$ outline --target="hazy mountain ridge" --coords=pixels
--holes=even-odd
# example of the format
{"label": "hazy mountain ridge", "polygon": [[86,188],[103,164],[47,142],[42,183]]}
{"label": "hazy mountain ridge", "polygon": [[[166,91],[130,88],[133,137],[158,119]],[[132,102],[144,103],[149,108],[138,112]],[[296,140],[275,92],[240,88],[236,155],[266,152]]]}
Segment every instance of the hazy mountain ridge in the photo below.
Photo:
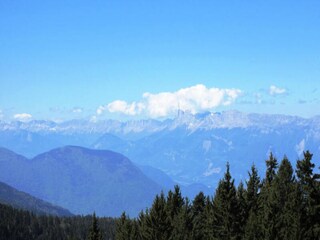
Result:
{"label": "hazy mountain ridge", "polygon": [[292,116],[275,114],[257,114],[253,113],[249,114],[236,111],[228,111],[220,113],[214,113],[208,112],[200,114],[192,114],[187,112],[179,111],[176,117],[172,119],[167,119],[162,121],[149,119],[150,120],[131,120],[124,122],[110,119],[97,121],[83,120],[72,120],[63,122],[59,122],[40,120],[34,120],[27,122],[14,121],[8,122],[0,121],[0,131],[11,131],[24,130],[36,133],[63,133],[67,134],[78,133],[85,133],[90,134],[97,133],[101,134],[106,133],[111,133],[121,135],[126,135],[130,133],[139,133],[143,132],[148,133],[152,133],[161,131],[165,129],[170,130],[183,126],[191,130],[222,128],[241,128],[254,127],[261,128],[288,125],[307,126],[320,127],[320,117],[316,116],[312,118],[304,118],[296,116]]}
{"label": "hazy mountain ridge", "polygon": [[25,193],[14,188],[2,182],[0,182],[0,203],[12,206],[13,207],[30,211],[34,212],[34,213],[43,215],[44,214],[48,214],[58,216],[72,216],[72,214],[67,210],[61,207],[53,205],[50,203],[34,197],[29,194]]}
{"label": "hazy mountain ridge", "polygon": [[155,194],[160,193],[161,187],[147,177],[123,155],[114,152],[103,150],[92,150],[80,147],[69,146],[61,148],[55,149],[39,155],[32,159],[28,159],[4,149],[0,153],[0,180],[24,191],[29,193],[34,196],[64,207],[76,214],[89,214],[96,210],[97,215],[106,216],[119,216],[124,210],[133,216],[137,215],[139,211],[150,205]]}

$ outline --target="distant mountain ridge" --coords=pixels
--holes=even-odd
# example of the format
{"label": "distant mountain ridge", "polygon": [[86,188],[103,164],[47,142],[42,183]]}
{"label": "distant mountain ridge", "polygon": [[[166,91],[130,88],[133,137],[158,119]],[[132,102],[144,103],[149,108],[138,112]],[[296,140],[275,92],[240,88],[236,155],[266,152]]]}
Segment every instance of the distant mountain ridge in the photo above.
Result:
{"label": "distant mountain ridge", "polygon": [[156,168],[166,173],[174,181],[185,185],[202,183],[208,186],[215,186],[221,177],[227,161],[235,168],[234,176],[237,180],[244,179],[251,164],[255,163],[260,171],[264,171],[264,162],[271,150],[280,159],[285,154],[294,162],[307,149],[311,151],[316,159],[320,157],[320,116],[307,119],[295,116],[260,114],[249,114],[236,111],[230,111],[219,113],[208,112],[199,114],[192,114],[180,111],[175,118],[161,121],[155,120],[135,120],[124,122],[113,120],[106,120],[94,122],[87,120],[75,120],[59,123],[47,121],[13,122],[0,122],[0,145],[13,150],[18,153],[31,157],[51,149],[67,145],[74,145],[97,149],[106,149],[118,152],[126,156],[136,164]]}
{"label": "distant mountain ridge", "polygon": [[29,193],[34,196],[64,207],[76,214],[91,214],[95,211],[99,216],[119,216],[124,210],[132,216],[136,216],[141,210],[150,205],[155,195],[160,192],[161,187],[144,175],[129,159],[118,153],[105,150],[94,150],[81,147],[71,146],[67,146],[43,153],[31,159],[29,159],[5,149],[0,149],[0,180],[12,186]]}
{"label": "distant mountain ridge", "polygon": [[33,212],[37,214],[45,215],[64,216],[73,216],[73,214],[69,211],[61,207],[53,205],[52,204],[32,196],[31,195],[18,190],[0,181],[0,203],[3,204],[9,205],[15,208],[26,210]]}
{"label": "distant mountain ridge", "polygon": [[315,126],[320,127],[320,116],[316,116],[311,118],[304,118],[296,116],[292,116],[276,114],[260,114],[252,113],[248,114],[237,111],[229,111],[218,113],[208,112],[200,114],[193,114],[186,112],[180,111],[178,115],[172,119],[167,119],[162,121],[150,119],[148,120],[131,120],[124,122],[110,119],[106,120],[93,121],[87,120],[72,120],[63,122],[59,122],[40,120],[34,120],[27,122],[21,122],[17,121],[7,122],[0,121],[0,131],[12,131],[23,130],[35,133],[47,133],[84,134],[84,133],[88,134],[99,133],[97,134],[111,133],[117,135],[127,135],[131,133],[143,133],[143,135],[162,131],[165,129],[172,130],[183,126],[191,130],[225,128],[243,128],[254,127],[261,128],[292,124],[302,126]]}

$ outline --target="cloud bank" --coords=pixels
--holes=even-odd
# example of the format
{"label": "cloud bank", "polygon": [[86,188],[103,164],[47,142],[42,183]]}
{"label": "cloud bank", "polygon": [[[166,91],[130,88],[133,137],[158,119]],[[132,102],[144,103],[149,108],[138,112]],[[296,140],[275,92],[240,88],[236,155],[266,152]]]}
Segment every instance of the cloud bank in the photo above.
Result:
{"label": "cloud bank", "polygon": [[111,113],[120,113],[132,116],[143,114],[153,118],[166,117],[176,113],[179,110],[190,112],[194,114],[200,112],[212,110],[217,107],[230,105],[241,95],[242,91],[238,89],[231,89],[209,88],[201,84],[190,87],[181,89],[174,92],[162,92],[154,94],[147,92],[142,95],[142,99],[140,101],[132,102],[128,102],[121,100],[117,100],[103,106],[100,106],[96,111],[97,115],[101,115],[103,112],[107,111]]}
{"label": "cloud bank", "polygon": [[27,113],[18,113],[20,114],[16,114],[12,117],[14,117],[14,119],[21,121],[28,121],[32,119],[32,115]]}

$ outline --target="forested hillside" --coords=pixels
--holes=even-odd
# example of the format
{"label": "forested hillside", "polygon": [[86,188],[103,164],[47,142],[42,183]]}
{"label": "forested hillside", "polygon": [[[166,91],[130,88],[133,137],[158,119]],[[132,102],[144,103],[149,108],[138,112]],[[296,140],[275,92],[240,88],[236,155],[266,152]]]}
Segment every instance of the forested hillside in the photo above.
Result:
{"label": "forested hillside", "polygon": [[224,177],[219,183],[213,197],[204,195],[201,191],[192,202],[182,196],[178,185],[165,196],[164,194],[157,195],[151,208],[141,212],[137,219],[130,219],[124,212],[117,222],[116,240],[139,239],[213,239],[268,239],[272,240],[279,239],[287,240],[296,239],[320,239],[320,191],[319,174],[316,174],[315,164],[312,163],[312,154],[306,151],[302,160],[298,160],[295,171],[285,156],[279,165],[277,160],[272,154],[266,162],[267,168],[264,178],[260,179],[256,167],[252,166],[246,183],[241,183],[236,187],[230,173],[230,168],[228,163]]}
{"label": "forested hillside", "polygon": [[[0,240],[33,240],[37,239],[50,240],[71,240],[75,239],[80,240],[85,240],[89,238],[93,223],[93,216],[61,217],[41,215],[36,215],[28,211],[15,209],[7,205],[0,204]],[[114,239],[114,232],[115,224],[113,218],[97,218],[98,225],[103,239]]]}

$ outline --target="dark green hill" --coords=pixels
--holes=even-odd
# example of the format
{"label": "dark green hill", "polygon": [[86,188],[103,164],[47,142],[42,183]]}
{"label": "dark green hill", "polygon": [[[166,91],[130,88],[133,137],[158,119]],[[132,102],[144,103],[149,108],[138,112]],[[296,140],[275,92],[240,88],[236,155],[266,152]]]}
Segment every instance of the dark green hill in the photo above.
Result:
{"label": "dark green hill", "polygon": [[34,197],[26,193],[19,191],[16,189],[2,182],[0,182],[0,203],[9,205],[13,207],[21,209],[28,210],[37,214],[45,215],[47,214],[57,216],[72,216],[72,214],[67,210],[63,208],[56,206],[52,205],[52,204],[42,200]]}

